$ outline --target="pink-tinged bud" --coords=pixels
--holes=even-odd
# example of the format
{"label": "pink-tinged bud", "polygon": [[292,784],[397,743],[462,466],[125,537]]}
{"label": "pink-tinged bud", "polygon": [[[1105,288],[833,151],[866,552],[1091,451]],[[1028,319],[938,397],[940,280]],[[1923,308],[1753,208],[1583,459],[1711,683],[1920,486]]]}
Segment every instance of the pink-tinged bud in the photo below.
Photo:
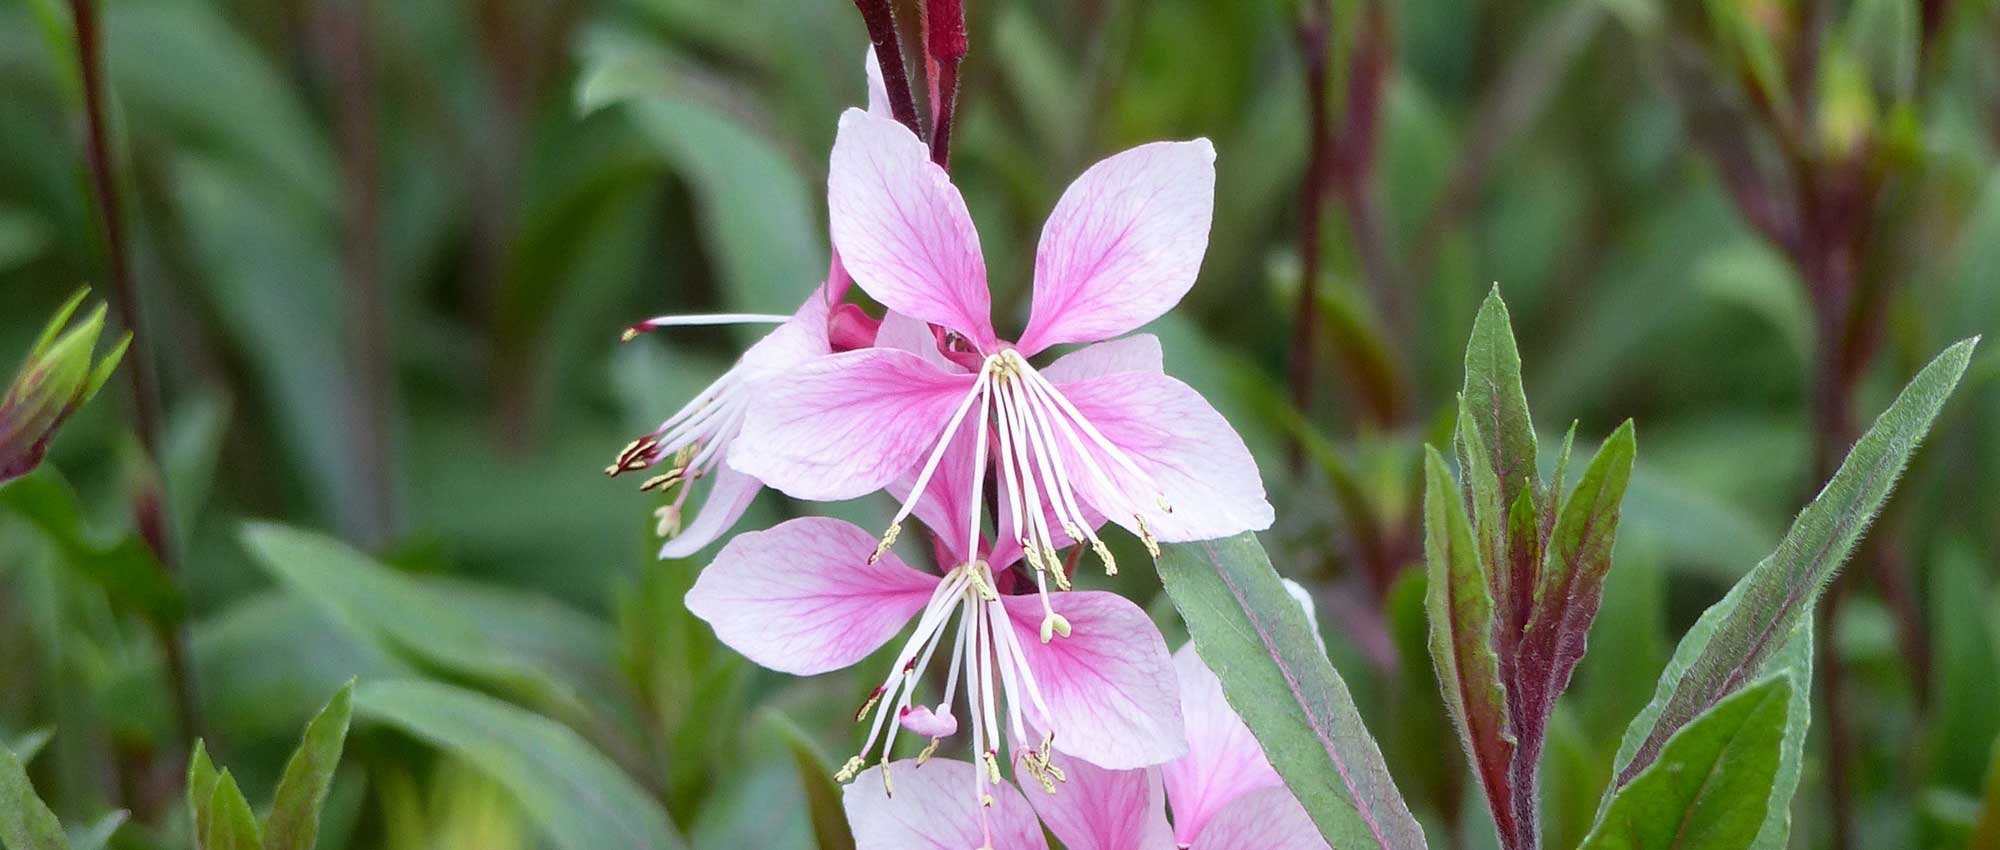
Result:
{"label": "pink-tinged bud", "polygon": [[830,348],[834,353],[872,347],[882,321],[869,316],[856,305],[843,303],[833,307],[828,320],[828,333]]}
{"label": "pink-tinged bud", "polygon": [[94,350],[103,326],[105,307],[100,304],[77,326],[66,331],[62,330],[88,293],[83,289],[63,305],[28,352],[20,368],[0,400],[0,483],[31,472],[41,462],[49,443],[64,421],[96,393],[117,365],[131,337],[124,336],[106,356],[93,363]]}
{"label": "pink-tinged bud", "polygon": [[902,709],[899,715],[899,721],[904,728],[915,734],[933,739],[949,737],[956,733],[958,726],[955,716],[941,706],[935,712],[931,707],[919,705]]}

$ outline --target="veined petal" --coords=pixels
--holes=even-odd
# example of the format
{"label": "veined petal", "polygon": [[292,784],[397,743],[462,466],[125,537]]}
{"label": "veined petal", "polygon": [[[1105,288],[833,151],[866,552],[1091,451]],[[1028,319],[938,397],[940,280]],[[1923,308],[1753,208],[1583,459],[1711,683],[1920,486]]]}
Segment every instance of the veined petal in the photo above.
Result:
{"label": "veined petal", "polygon": [[1066,781],[1055,784],[1053,793],[1047,793],[1022,777],[1028,772],[1017,768],[1024,795],[1043,821],[1068,850],[1168,850],[1173,847],[1173,833],[1167,821],[1160,774],[1154,769],[1108,770],[1058,752],[1050,760],[1064,774]]}
{"label": "veined petal", "polygon": [[823,285],[810,294],[791,318],[774,329],[746,350],[739,361],[752,379],[765,377],[829,353],[828,320],[830,305],[828,286]]}
{"label": "veined petal", "polygon": [[[1003,782],[987,786],[994,803],[983,810],[974,794],[976,769],[971,763],[934,758],[920,766],[913,760],[897,761],[887,765],[895,795],[891,796],[882,778],[883,766],[871,767],[846,786],[842,799],[858,847],[874,850],[970,850],[984,846],[997,850],[1047,850],[1047,844],[1034,812],[1013,785]],[[991,829],[991,844],[987,844],[981,818]]]}
{"label": "veined petal", "polygon": [[1039,372],[1054,383],[1069,383],[1107,375],[1133,371],[1159,373],[1164,372],[1164,357],[1161,344],[1157,337],[1150,334],[1134,334],[1127,337],[1091,345],[1062,356]]}
{"label": "veined petal", "polygon": [[[983,515],[979,495],[972,492],[975,464],[977,423],[969,421],[960,426],[914,507],[913,512],[933,533],[952,557],[952,565],[972,560],[977,553],[966,551],[968,528],[977,516]],[[916,483],[919,471],[913,467],[890,483],[886,490],[899,502],[905,500]],[[977,414],[976,408],[967,418]]]}
{"label": "veined petal", "polygon": [[1137,147],[1094,164],[1068,188],[1048,218],[1038,248],[1030,320],[1018,344],[1028,356],[1057,343],[1098,341],[1120,335],[1162,315],[1182,298],[1195,282],[1207,244],[1214,206],[1215,152],[1208,139],[1183,142],[1157,142]]}
{"label": "veined petal", "polygon": [[730,465],[796,498],[827,501],[858,497],[879,489],[923,459],[943,435],[945,427],[976,381],[973,375],[948,373],[904,351],[872,348],[817,358],[764,382],[728,455]]}
{"label": "veined petal", "polygon": [[990,299],[979,241],[964,201],[942,168],[930,161],[927,146],[899,122],[851,108],[842,115],[831,157],[828,188],[831,235],[848,272],[865,291],[890,309],[958,331],[990,353],[998,347],[990,319]]}
{"label": "veined petal", "polygon": [[690,611],[713,626],[719,639],[760,666],[797,675],[814,675],[854,664],[895,636],[928,601],[940,580],[907,566],[890,552],[874,565],[866,563],[876,544],[875,535],[843,521],[820,517],[790,520],[768,530],[741,534],[730,541],[701,574],[685,601]]}
{"label": "veined petal", "polygon": [[1024,656],[1049,710],[1055,749],[1108,769],[1144,768],[1174,759],[1186,752],[1176,678],[1164,641],[1154,623],[1134,604],[1113,592],[1056,592],[1048,596],[1055,612],[1066,618],[1071,628],[1070,636],[1044,643],[1040,641],[1041,603],[1035,595],[1004,597],[1004,602]]}
{"label": "veined petal", "polygon": [[[1086,444],[1113,487],[1107,489],[1093,476],[1078,476],[1079,495],[1113,521],[1135,531],[1134,514],[1142,516],[1149,530],[1161,541],[1185,541],[1214,539],[1268,527],[1274,518],[1255,462],[1238,433],[1194,389],[1164,374],[1130,371],[1055,385],[1077,410],[1150,478],[1158,493],[1111,461],[1096,444]],[[1156,499],[1163,494],[1171,511],[1163,510]]]}
{"label": "veined petal", "polygon": [[1318,831],[1304,807],[1284,788],[1257,791],[1239,798],[1215,815],[1192,843],[1192,850],[1328,850],[1329,846]]}
{"label": "veined petal", "polygon": [[695,553],[727,532],[743,514],[762,488],[761,482],[737,471],[725,464],[717,464],[712,473],[712,482],[701,506],[692,522],[663,545],[659,555],[661,559],[683,558]]}
{"label": "veined petal", "polygon": [[946,371],[966,371],[963,367],[953,362],[940,351],[930,325],[922,320],[890,310],[885,314],[876,338],[875,346],[900,350],[914,354]]}
{"label": "veined petal", "polygon": [[1213,816],[1238,799],[1265,788],[1284,788],[1283,782],[1266,758],[1257,741],[1226,700],[1218,679],[1198,656],[1191,642],[1176,652],[1173,661],[1179,681],[1181,708],[1188,732],[1188,753],[1161,768],[1168,798],[1172,801],[1175,816],[1174,839],[1181,846],[1191,845]]}

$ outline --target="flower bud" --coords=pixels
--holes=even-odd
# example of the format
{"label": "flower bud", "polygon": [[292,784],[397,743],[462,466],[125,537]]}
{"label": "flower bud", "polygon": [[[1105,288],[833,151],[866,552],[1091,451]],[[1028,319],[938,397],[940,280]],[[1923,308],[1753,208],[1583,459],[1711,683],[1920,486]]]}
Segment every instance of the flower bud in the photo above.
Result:
{"label": "flower bud", "polygon": [[109,354],[93,363],[94,350],[103,325],[105,307],[100,304],[78,325],[65,331],[64,326],[88,294],[85,289],[72,297],[57,313],[28,352],[22,364],[0,400],[0,483],[24,475],[40,464],[49,443],[64,421],[96,393],[116,366],[130,340],[129,334],[122,337]]}

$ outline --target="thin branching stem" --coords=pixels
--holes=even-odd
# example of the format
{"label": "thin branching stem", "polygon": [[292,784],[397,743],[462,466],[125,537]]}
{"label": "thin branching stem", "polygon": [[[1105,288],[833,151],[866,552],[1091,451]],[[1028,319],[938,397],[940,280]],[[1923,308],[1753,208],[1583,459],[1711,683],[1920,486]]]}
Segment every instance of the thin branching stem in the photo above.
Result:
{"label": "thin branching stem", "polygon": [[[142,314],[123,229],[118,178],[109,148],[101,23],[94,0],[70,0],[75,31],[85,122],[85,152],[94,202],[101,221],[114,307],[133,340],[125,363],[133,398],[134,428],[147,457],[157,466],[160,428],[159,396],[149,337],[143,330]],[[161,646],[183,745],[190,748],[201,734],[202,722],[194,676],[188,657],[185,627],[156,619],[152,627]],[[136,524],[171,584],[178,581],[178,560],[165,500],[155,487],[134,497],[133,506]]]}

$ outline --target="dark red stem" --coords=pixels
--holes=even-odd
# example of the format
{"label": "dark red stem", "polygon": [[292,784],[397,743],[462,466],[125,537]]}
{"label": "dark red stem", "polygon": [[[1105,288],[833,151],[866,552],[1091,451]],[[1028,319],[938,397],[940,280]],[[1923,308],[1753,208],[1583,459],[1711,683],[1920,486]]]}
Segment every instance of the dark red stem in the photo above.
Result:
{"label": "dark red stem", "polygon": [[941,167],[949,167],[950,141],[954,120],[959,81],[959,67],[968,47],[962,0],[927,0],[925,10],[927,66],[935,73],[932,88],[935,109],[930,147],[932,160]]}
{"label": "dark red stem", "polygon": [[[102,224],[114,306],[132,341],[125,362],[134,401],[135,430],[147,456],[156,462],[159,431],[158,393],[148,336],[142,332],[140,301],[129,265],[116,172],[110,154],[106,121],[104,70],[101,47],[102,32],[93,0],[71,0],[85,115],[85,151],[94,201]],[[187,654],[186,630],[162,620],[152,624],[162,650],[184,746],[190,747],[203,729],[194,676]],[[177,581],[177,558],[163,499],[156,491],[135,496],[133,507],[136,525],[154,553],[169,582]]]}
{"label": "dark red stem", "polygon": [[893,116],[921,138],[923,134],[918,119],[898,35],[893,11],[889,0],[853,0],[862,17],[882,72],[885,89]]}

